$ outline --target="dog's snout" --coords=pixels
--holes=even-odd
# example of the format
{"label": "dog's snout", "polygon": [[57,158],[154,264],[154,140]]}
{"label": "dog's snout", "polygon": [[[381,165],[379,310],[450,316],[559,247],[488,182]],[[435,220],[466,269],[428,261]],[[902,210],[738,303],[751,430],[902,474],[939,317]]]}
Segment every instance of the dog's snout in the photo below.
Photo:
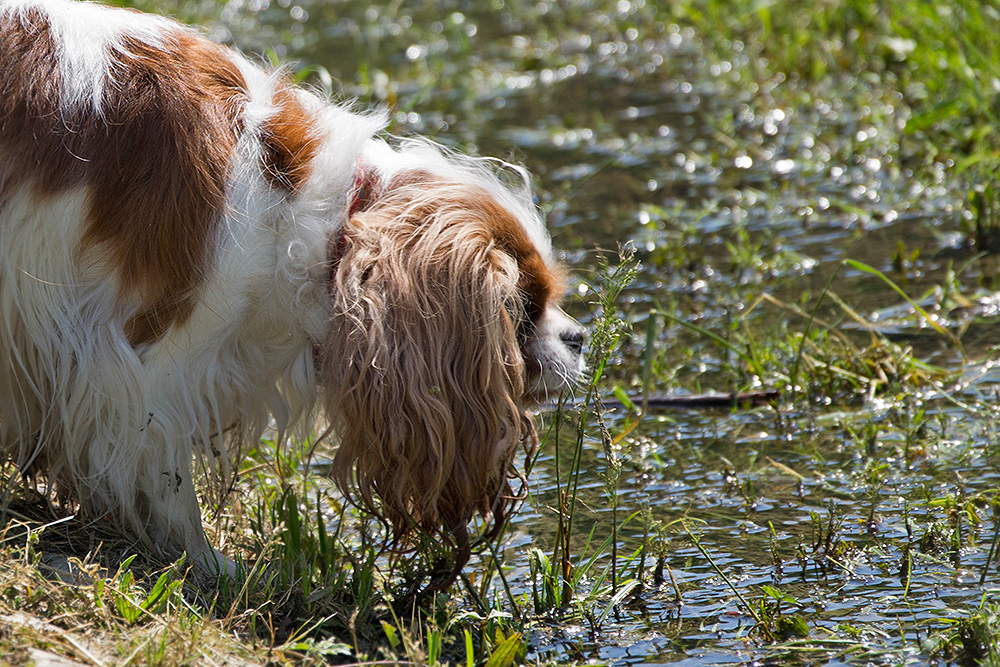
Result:
{"label": "dog's snout", "polygon": [[560,339],[565,346],[575,355],[579,355],[582,353],[584,338],[584,334],[582,329],[574,329],[565,331],[560,334]]}

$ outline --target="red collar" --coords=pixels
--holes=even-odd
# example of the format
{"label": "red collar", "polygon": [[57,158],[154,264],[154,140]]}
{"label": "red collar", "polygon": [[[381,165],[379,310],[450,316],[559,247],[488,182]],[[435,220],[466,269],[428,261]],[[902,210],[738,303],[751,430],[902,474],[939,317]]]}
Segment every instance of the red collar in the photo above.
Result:
{"label": "red collar", "polygon": [[[377,172],[359,162],[357,168],[355,179],[347,206],[347,213],[344,219],[342,228],[336,238],[331,238],[328,247],[329,254],[327,288],[328,294],[332,296],[335,289],[336,275],[342,258],[347,248],[347,239],[346,228],[351,217],[370,208],[378,195],[380,183]],[[321,368],[322,347],[319,342],[313,344],[313,359],[318,372]]]}
{"label": "red collar", "polygon": [[359,161],[342,229],[336,240],[331,239],[329,250],[329,275],[327,289],[330,294],[334,290],[336,274],[341,260],[347,247],[346,227],[351,217],[370,208],[379,194],[379,179],[376,171]]}
{"label": "red collar", "polygon": [[378,193],[379,185],[378,172],[359,161],[348,209],[348,218],[371,207]]}

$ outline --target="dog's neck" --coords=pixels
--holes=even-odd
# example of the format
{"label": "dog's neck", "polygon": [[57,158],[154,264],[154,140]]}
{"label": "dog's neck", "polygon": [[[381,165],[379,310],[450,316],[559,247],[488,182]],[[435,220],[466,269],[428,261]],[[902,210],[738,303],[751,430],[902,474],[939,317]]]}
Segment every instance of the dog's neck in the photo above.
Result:
{"label": "dog's neck", "polygon": [[[377,172],[359,161],[357,166],[354,184],[347,205],[347,212],[340,230],[328,240],[328,263],[327,291],[331,296],[335,290],[337,274],[341,260],[347,248],[346,226],[352,216],[371,207],[378,193],[379,187],[379,180]],[[320,343],[315,343],[313,347],[314,357],[314,363],[319,371],[322,351]]]}
{"label": "dog's neck", "polygon": [[348,219],[355,214],[367,210],[373,204],[378,193],[380,183],[377,171],[360,160],[357,166],[354,185],[348,207]]}
{"label": "dog's neck", "polygon": [[329,242],[329,259],[328,263],[329,275],[327,284],[330,294],[334,290],[336,274],[347,245],[346,232],[346,226],[351,217],[370,208],[377,196],[380,184],[377,172],[372,168],[359,161],[357,166],[354,184],[352,188],[347,207],[347,214],[342,227],[336,236],[332,237]]}

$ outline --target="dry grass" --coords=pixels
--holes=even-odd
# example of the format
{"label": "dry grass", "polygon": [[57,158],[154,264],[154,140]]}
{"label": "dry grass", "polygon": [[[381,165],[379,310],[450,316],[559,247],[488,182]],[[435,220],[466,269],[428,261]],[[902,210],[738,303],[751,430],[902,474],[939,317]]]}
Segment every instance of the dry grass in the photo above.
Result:
{"label": "dry grass", "polygon": [[167,667],[191,665],[325,664],[324,655],[350,651],[334,637],[325,641],[305,637],[297,622],[302,603],[294,594],[279,595],[256,578],[254,590],[232,591],[201,582],[197,586],[183,562],[165,565],[146,554],[134,543],[101,525],[85,524],[63,513],[35,492],[25,491],[7,504],[0,540],[0,667],[27,665],[153,665]]}

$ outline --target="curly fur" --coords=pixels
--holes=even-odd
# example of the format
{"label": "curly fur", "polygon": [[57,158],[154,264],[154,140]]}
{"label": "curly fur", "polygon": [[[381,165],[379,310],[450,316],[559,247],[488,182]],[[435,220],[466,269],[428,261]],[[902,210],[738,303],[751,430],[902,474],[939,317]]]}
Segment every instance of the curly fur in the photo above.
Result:
{"label": "curly fur", "polygon": [[333,319],[324,349],[323,379],[329,389],[328,414],[337,415],[336,429],[340,443],[335,460],[335,478],[343,488],[354,491],[365,507],[384,516],[400,539],[417,526],[430,532],[443,525],[458,535],[477,510],[484,518],[503,517],[510,492],[506,476],[523,433],[519,402],[524,390],[524,362],[516,338],[516,323],[521,319],[517,263],[495,242],[489,212],[479,205],[486,193],[471,191],[462,183],[420,183],[399,187],[372,208],[351,218],[345,231],[347,247],[336,276]]}

